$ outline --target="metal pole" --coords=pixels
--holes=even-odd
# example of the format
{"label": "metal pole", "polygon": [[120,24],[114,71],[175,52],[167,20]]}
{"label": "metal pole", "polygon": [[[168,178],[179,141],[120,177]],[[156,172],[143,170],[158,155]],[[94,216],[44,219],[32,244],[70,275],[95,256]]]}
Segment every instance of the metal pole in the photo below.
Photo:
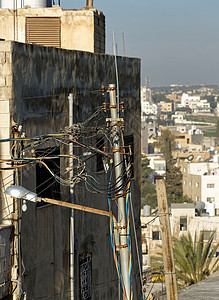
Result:
{"label": "metal pole", "polygon": [[[74,300],[74,209],[72,208],[70,212],[70,235],[69,239],[70,243],[70,296],[71,294],[70,299],[73,300]],[[69,126],[70,128],[73,124],[73,94],[69,94],[69,98],[68,96],[69,102]],[[73,204],[74,202],[74,194],[73,185],[70,185],[70,203]],[[73,179],[73,158],[70,162],[70,175],[69,173],[70,181],[72,177]],[[73,143],[70,143],[69,146],[69,154],[72,155],[73,155]]]}
{"label": "metal pole", "polygon": [[115,63],[116,79],[117,93],[116,97],[117,99],[116,103],[117,101],[117,109],[118,107],[117,113],[117,117],[119,117],[119,97],[120,99],[119,90],[119,84],[118,71],[117,56],[117,46],[115,38],[115,32],[113,29],[113,50],[115,59]]}
{"label": "metal pole", "polygon": [[[121,274],[125,288],[127,297],[127,300],[130,300],[129,272],[129,256],[127,242],[127,237],[126,218],[124,198],[124,194],[122,190],[120,190],[118,196],[118,226],[121,228],[120,233],[120,248],[121,270]],[[120,134],[117,126],[118,118],[118,107],[116,101],[115,89],[116,90],[115,84],[110,84],[109,87],[110,99],[111,121],[112,130],[113,136],[113,140],[114,162],[115,172],[116,188],[118,188],[122,185],[123,179],[123,169],[121,155],[119,152],[120,150]]]}
{"label": "metal pole", "polygon": [[165,181],[162,179],[156,181],[157,196],[159,213],[160,227],[162,235],[162,241],[163,255],[165,275],[166,290],[167,296],[167,300],[178,300],[177,286],[175,268],[173,253],[171,233],[169,216],[165,184]]}
{"label": "metal pole", "polygon": [[18,217],[17,224],[18,244],[17,250],[18,252],[18,283],[17,290],[18,288],[17,295],[17,299],[21,299],[22,293],[22,271],[21,254],[21,201],[22,201],[21,199],[17,199],[17,201]]}

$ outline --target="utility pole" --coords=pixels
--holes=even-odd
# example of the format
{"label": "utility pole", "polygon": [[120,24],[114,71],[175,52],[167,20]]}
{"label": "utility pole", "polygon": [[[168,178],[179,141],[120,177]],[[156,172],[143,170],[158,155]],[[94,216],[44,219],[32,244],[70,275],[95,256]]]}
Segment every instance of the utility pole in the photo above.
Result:
{"label": "utility pole", "polygon": [[[130,300],[129,272],[129,257],[127,241],[127,230],[124,193],[121,189],[117,195],[118,203],[118,219],[117,228],[119,228],[120,234],[120,245],[117,245],[117,251],[119,248],[121,263],[121,274],[126,292],[127,300]],[[121,156],[121,148],[120,139],[119,124],[122,120],[118,117],[119,115],[119,110],[116,99],[116,89],[115,84],[109,84],[109,90],[110,98],[111,124],[113,139],[113,146],[114,160],[115,174],[116,188],[119,189],[123,182],[123,168]]]}
{"label": "utility pole", "polygon": [[[70,212],[70,234],[69,238],[70,246],[69,244],[70,256],[70,295],[71,295],[69,299],[74,300],[74,209],[73,206]],[[73,124],[73,95],[72,93],[68,95],[69,105],[69,127],[70,129]],[[74,205],[74,187],[72,183],[70,186],[70,203]],[[70,162],[70,168],[69,179],[71,180],[73,177],[73,157]],[[73,155],[73,143],[69,143],[69,151],[70,155]]]}
{"label": "utility pole", "polygon": [[160,179],[156,181],[157,196],[160,226],[162,237],[163,260],[164,262],[165,280],[166,286],[167,300],[178,300],[177,286],[175,268],[172,243],[170,223],[169,216],[167,200],[166,192],[165,183],[164,179]]}

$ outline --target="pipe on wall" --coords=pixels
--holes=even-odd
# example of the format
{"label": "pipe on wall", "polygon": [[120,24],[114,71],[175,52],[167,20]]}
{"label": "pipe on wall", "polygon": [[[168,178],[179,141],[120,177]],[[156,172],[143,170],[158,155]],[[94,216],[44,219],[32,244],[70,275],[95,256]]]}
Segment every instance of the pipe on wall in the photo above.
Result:
{"label": "pipe on wall", "polygon": [[86,0],[86,7],[90,7],[93,8],[93,4],[94,0]]}

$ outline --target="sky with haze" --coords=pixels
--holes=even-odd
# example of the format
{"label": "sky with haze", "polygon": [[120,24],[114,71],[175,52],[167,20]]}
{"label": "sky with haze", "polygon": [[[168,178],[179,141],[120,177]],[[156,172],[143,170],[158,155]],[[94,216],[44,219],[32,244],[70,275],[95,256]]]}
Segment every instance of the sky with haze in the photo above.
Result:
{"label": "sky with haze", "polygon": [[[106,53],[112,54],[112,32],[115,30],[118,47],[118,54],[122,56],[123,52],[122,34],[124,31],[125,37],[125,43],[126,55],[128,56],[141,58],[142,64],[142,83],[148,74],[151,80],[151,86],[161,86],[168,85],[172,83],[187,84],[198,84],[202,83],[213,84],[219,84],[219,0],[110,0],[94,0],[94,7],[102,11],[106,15],[107,41]],[[86,0],[61,0],[61,6],[64,8],[81,8],[85,6]]]}

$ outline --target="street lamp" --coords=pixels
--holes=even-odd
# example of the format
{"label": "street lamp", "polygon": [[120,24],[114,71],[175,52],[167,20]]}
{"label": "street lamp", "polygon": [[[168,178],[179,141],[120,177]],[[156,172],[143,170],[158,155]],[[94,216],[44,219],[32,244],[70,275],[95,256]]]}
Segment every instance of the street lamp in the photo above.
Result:
{"label": "street lamp", "polygon": [[39,202],[43,201],[49,203],[73,209],[84,211],[92,213],[109,217],[111,217],[110,213],[106,211],[93,208],[80,205],[66,202],[47,198],[38,197],[37,194],[30,191],[21,186],[20,186],[13,185],[6,188],[5,193],[6,194],[10,196],[15,198],[22,199],[33,202]]}
{"label": "street lamp", "polygon": [[37,198],[37,194],[30,191],[21,186],[17,186],[13,185],[6,188],[5,193],[6,194],[15,198],[23,199],[26,200],[34,202],[42,201],[41,200],[40,201],[38,196]]}

